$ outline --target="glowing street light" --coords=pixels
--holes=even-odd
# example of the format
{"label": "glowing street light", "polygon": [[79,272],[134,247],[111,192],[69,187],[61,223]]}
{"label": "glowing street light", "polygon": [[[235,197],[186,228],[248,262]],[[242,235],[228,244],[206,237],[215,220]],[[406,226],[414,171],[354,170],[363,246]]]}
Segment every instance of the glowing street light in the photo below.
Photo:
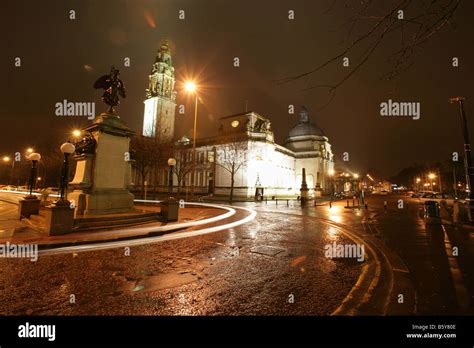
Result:
{"label": "glowing street light", "polygon": [[10,161],[10,157],[6,156],[4,156],[3,159],[4,162],[9,162]]}
{"label": "glowing street light", "polygon": [[76,138],[79,138],[81,136],[82,132],[80,130],[76,129],[72,131],[72,135]]}
{"label": "glowing street light", "polygon": [[26,152],[29,154],[32,154],[34,151],[34,149],[30,147],[31,148],[27,148]]}
{"label": "glowing street light", "polygon": [[196,89],[196,84],[192,81],[187,81],[185,84],[185,88],[187,92],[194,92]]}

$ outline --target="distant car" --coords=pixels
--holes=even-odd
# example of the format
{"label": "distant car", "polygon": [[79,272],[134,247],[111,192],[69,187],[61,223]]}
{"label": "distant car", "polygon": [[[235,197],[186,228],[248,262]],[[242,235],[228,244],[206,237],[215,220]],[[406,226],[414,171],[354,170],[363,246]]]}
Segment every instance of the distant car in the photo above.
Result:
{"label": "distant car", "polygon": [[380,193],[382,195],[387,195],[388,193],[388,191],[386,190],[381,190]]}
{"label": "distant car", "polygon": [[4,188],[4,189],[8,191],[18,191],[18,187],[11,185],[9,185]]}

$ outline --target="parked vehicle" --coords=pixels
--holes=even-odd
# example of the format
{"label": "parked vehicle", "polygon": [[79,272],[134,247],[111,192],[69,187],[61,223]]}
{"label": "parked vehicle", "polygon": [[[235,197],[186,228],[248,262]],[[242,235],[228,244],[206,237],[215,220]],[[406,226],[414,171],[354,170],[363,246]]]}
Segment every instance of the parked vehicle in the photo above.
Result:
{"label": "parked vehicle", "polygon": [[4,188],[4,189],[8,191],[18,191],[18,187],[11,185],[9,185]]}
{"label": "parked vehicle", "polygon": [[439,204],[437,201],[432,200],[428,200],[424,202],[424,216],[425,223],[430,224],[440,224],[441,222]]}
{"label": "parked vehicle", "polygon": [[437,192],[427,192],[422,195],[419,199],[420,204],[422,204],[425,202],[430,200],[435,201],[439,203],[443,200],[445,200],[446,201],[448,205],[453,205],[455,200],[453,195]]}

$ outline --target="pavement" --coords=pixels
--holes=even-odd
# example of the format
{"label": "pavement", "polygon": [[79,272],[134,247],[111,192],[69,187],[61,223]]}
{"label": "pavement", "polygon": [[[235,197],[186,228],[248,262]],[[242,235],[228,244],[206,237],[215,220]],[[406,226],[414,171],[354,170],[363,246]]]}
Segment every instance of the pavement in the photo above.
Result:
{"label": "pavement", "polygon": [[135,246],[100,250],[49,255],[41,255],[36,263],[21,259],[0,259],[0,314],[7,315],[255,315],[328,315],[338,308],[358,279],[361,272],[361,264],[353,260],[332,260],[325,257],[322,246],[333,242],[348,243],[353,242],[332,226],[298,216],[280,216],[270,212],[259,212],[257,218],[244,225],[214,233]]}
{"label": "pavement", "polygon": [[[331,208],[327,205],[306,207],[279,205],[275,202],[237,203],[235,207],[250,208],[257,212],[256,218],[245,224],[215,232],[172,239],[174,233],[149,240],[144,244],[127,246],[126,240],[117,245],[87,251],[73,248],[57,254],[41,254],[37,262],[21,259],[0,259],[0,314],[5,315],[304,315],[348,315],[473,314],[474,274],[474,243],[472,231],[456,226],[425,224],[419,213],[419,204],[406,196],[368,196],[368,209],[344,208],[345,201],[335,202]],[[325,247],[333,243],[344,245],[356,243],[364,245],[367,256],[363,263],[350,258],[332,259],[325,256]],[[208,226],[195,226],[190,233],[221,224],[216,221]],[[238,210],[233,218],[240,219],[246,215],[246,211]],[[399,198],[405,202],[403,210],[397,207]]]}
{"label": "pavement", "polygon": [[[188,205],[184,208],[179,208],[179,219],[175,222],[162,222],[158,221],[127,227],[118,227],[100,230],[101,231],[79,231],[63,235],[49,236],[42,232],[37,225],[26,219],[19,220],[18,215],[18,199],[22,196],[12,193],[5,193],[1,192],[0,198],[0,243],[28,243],[37,244],[41,247],[54,246],[79,245],[85,243],[100,242],[142,237],[154,234],[163,233],[167,233],[179,230],[192,230],[191,226],[203,224],[207,221],[217,220],[221,218],[226,221],[230,220],[224,216],[233,215],[228,212],[232,210],[224,207],[212,206]],[[135,208],[144,212],[159,212],[160,209],[157,204],[136,204]]]}

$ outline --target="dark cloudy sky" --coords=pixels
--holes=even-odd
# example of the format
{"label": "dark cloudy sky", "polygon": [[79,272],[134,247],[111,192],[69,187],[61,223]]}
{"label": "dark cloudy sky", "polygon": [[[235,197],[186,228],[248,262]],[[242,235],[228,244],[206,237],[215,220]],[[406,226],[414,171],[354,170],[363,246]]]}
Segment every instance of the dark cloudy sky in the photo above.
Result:
{"label": "dark cloudy sky", "polygon": [[[248,0],[91,1],[40,1],[4,0],[2,4],[0,27],[2,35],[0,69],[2,78],[0,112],[1,122],[0,155],[33,146],[65,140],[70,129],[88,124],[86,117],[55,117],[55,103],[66,99],[70,101],[97,101],[98,112],[102,111],[101,92],[92,88],[95,78],[108,72],[112,63],[119,67],[129,95],[118,108],[119,115],[136,131],[141,131],[143,115],[143,100],[149,72],[161,40],[166,39],[172,44],[177,82],[194,75],[200,82],[204,106],[200,105],[198,135],[209,136],[217,129],[215,121],[222,116],[243,111],[247,99],[249,108],[271,119],[278,143],[283,141],[297,116],[288,116],[288,104],[305,105],[310,111],[311,118],[326,132],[338,159],[344,151],[350,154],[349,166],[354,172],[374,168],[388,176],[413,163],[445,159],[454,151],[463,150],[457,108],[448,103],[448,98],[458,94],[472,97],[474,74],[473,23],[474,1],[464,1],[453,19],[453,24],[434,36],[417,52],[415,64],[392,82],[380,79],[390,68],[387,54],[400,46],[400,33],[393,33],[360,70],[340,87],[329,105],[319,110],[328,100],[328,91],[323,89],[303,90],[309,84],[334,84],[345,72],[340,62],[331,64],[309,80],[280,85],[275,80],[308,70],[340,52],[348,43],[345,21],[351,13],[346,1],[306,1]],[[405,118],[385,118],[380,116],[380,102],[390,100],[421,102],[421,120],[415,121]],[[177,115],[176,135],[191,134],[193,105],[189,103],[186,115]],[[473,100],[468,100],[466,110],[473,124],[474,114]],[[184,94],[178,90],[178,104],[189,102]],[[451,57],[459,57],[459,68],[451,68]],[[291,21],[287,18],[289,9],[295,9],[295,19]],[[122,67],[125,56],[131,58],[131,67]],[[21,57],[22,67],[14,67],[14,57]],[[69,20],[69,10],[76,10],[76,20]],[[233,57],[239,57],[241,67],[233,67]],[[185,21],[178,18],[178,10],[185,10]]]}

